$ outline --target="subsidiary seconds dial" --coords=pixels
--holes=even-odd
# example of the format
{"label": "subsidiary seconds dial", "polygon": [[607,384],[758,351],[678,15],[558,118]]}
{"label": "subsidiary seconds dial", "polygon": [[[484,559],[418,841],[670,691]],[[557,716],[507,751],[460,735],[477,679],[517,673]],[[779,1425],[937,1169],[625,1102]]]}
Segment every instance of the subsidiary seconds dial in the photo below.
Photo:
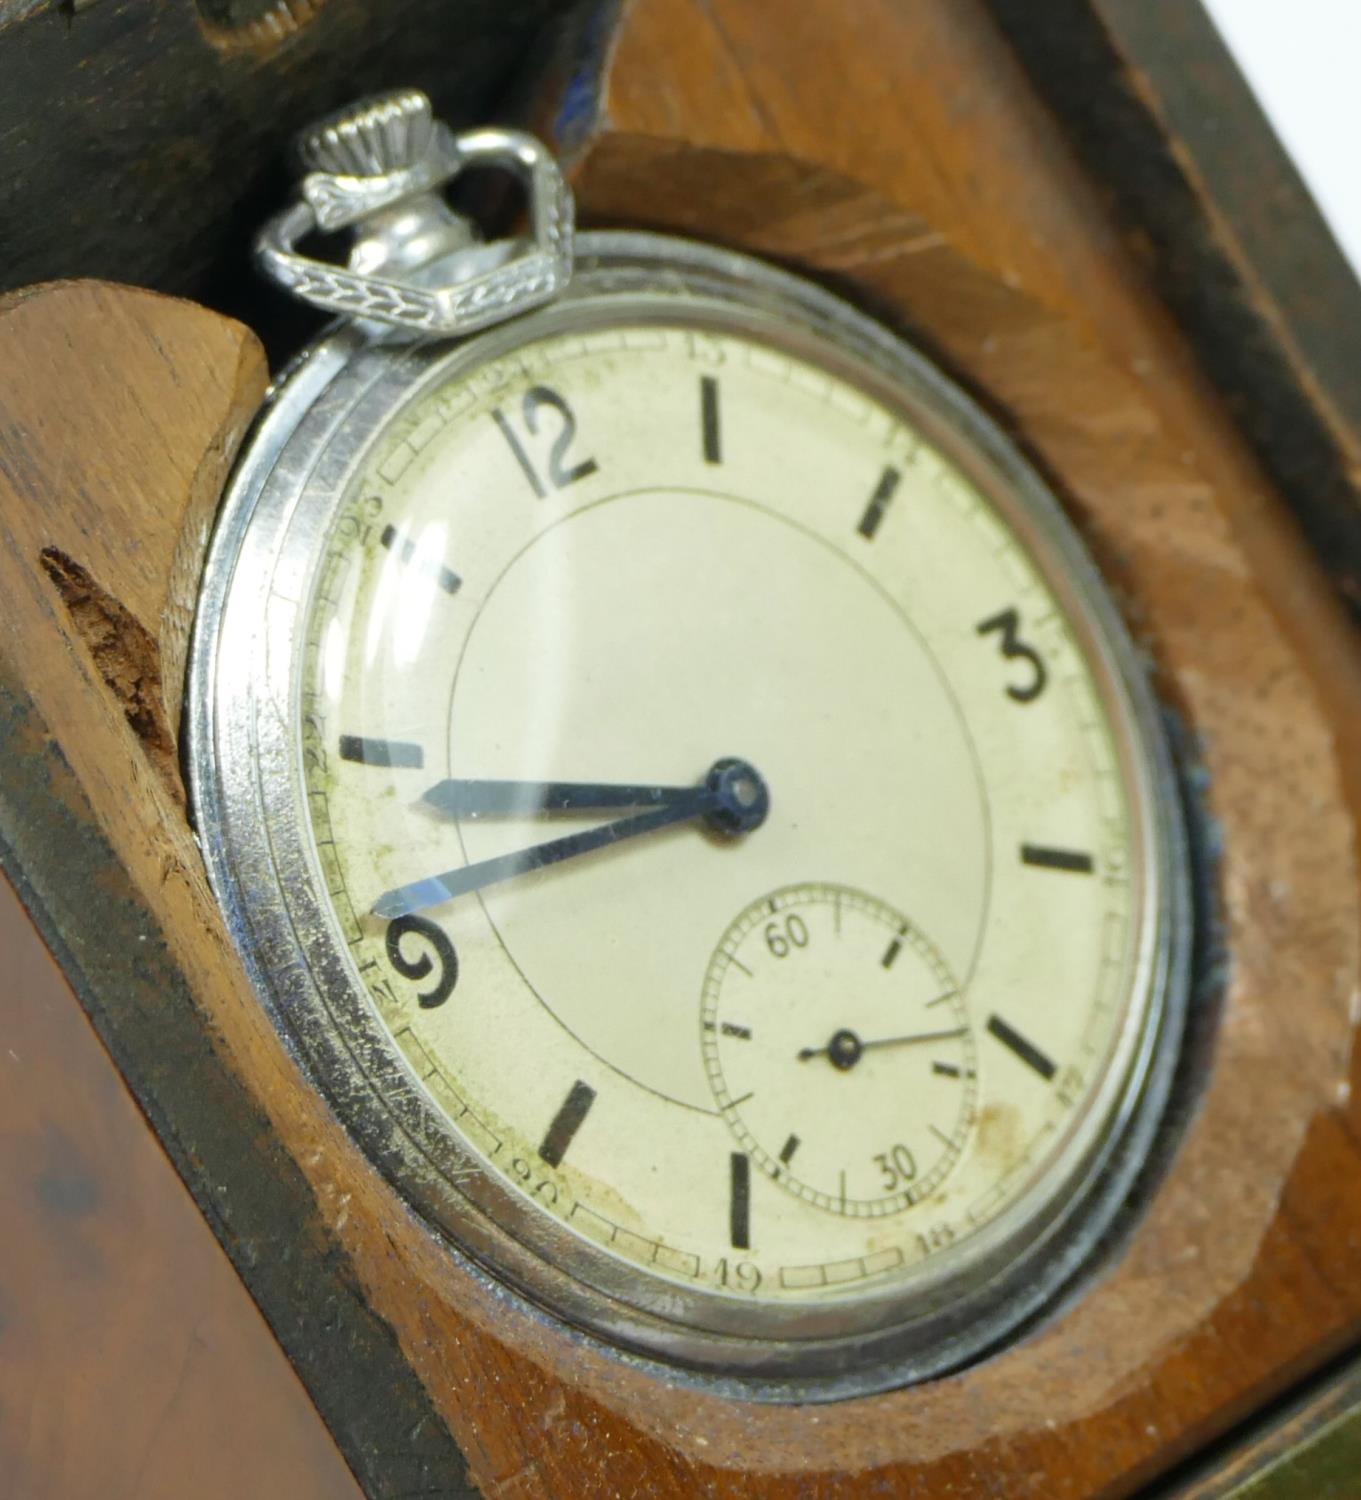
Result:
{"label": "subsidiary seconds dial", "polygon": [[715,952],[705,981],[701,1027],[706,1064],[716,1099],[740,1144],[760,1168],[787,1190],[824,1210],[866,1218],[895,1214],[934,1192],[960,1155],[973,1117],[977,1078],[974,1041],[963,996],[945,959],[910,921],[877,899],[845,886],[814,884],[786,888],[754,902],[734,921]]}

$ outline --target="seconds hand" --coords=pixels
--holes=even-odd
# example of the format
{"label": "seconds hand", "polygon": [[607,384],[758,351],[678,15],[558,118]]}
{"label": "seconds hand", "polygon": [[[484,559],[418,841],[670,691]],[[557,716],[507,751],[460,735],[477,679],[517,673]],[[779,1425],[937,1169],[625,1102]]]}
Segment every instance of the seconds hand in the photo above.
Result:
{"label": "seconds hand", "polygon": [[967,1027],[862,1041],[856,1033],[848,1029],[841,1029],[834,1033],[829,1042],[823,1047],[801,1049],[797,1055],[798,1060],[805,1061],[825,1055],[835,1068],[846,1070],[858,1062],[863,1052],[876,1048],[915,1044],[954,1039],[966,1034]]}
{"label": "seconds hand", "polygon": [[726,757],[717,761],[700,784],[683,788],[624,786],[589,783],[496,781],[445,781],[434,786],[424,799],[433,806],[454,816],[530,815],[543,811],[584,811],[646,806],[649,810],[587,830],[445,872],[386,891],[373,903],[372,912],[385,920],[408,915],[466,893],[648,833],[704,816],[717,831],[735,835],[753,830],[765,820],[771,802],[766,784],[754,767],[740,759]]}

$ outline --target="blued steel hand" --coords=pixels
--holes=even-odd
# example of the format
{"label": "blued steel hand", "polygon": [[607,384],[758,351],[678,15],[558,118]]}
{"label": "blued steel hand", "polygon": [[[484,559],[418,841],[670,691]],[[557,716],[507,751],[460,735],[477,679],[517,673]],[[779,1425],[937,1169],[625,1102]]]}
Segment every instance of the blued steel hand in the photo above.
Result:
{"label": "blued steel hand", "polygon": [[448,816],[461,818],[535,816],[544,813],[609,810],[669,806],[692,796],[697,788],[547,781],[459,779],[441,781],[425,793],[422,801]]}
{"label": "blued steel hand", "polygon": [[954,1039],[966,1034],[966,1027],[863,1041],[856,1033],[848,1029],[838,1029],[824,1047],[800,1049],[797,1060],[806,1060],[825,1055],[835,1068],[846,1070],[854,1066],[865,1051],[876,1048]]}
{"label": "blued steel hand", "polygon": [[[416,912],[497,882],[552,865],[678,823],[706,816],[718,830],[734,835],[758,828],[769,810],[769,793],[759,773],[745,761],[726,757],[716,762],[704,780],[694,787],[665,789],[623,788],[627,792],[658,790],[666,799],[646,811],[607,824],[429,877],[383,893],[373,905],[373,914],[388,920]],[[452,784],[456,787],[500,788],[483,798],[494,805],[524,807],[525,786],[569,788],[585,784],[474,782]],[[633,806],[638,803],[628,801],[595,805]],[[594,787],[591,791],[608,795],[610,788]]]}

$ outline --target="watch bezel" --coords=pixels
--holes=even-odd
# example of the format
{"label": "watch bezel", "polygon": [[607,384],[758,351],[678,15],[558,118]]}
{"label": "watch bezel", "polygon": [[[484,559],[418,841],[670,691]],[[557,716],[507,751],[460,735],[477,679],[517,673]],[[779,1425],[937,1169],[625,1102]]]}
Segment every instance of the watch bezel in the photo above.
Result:
{"label": "watch bezel", "polygon": [[[278,391],[226,494],[201,586],[187,694],[190,791],[211,880],[262,1004],[352,1136],[477,1275],[636,1358],[749,1397],[805,1401],[861,1394],[931,1377],[983,1354],[1053,1301],[1094,1252],[1125,1203],[1165,1105],[1187,1006],[1191,906],[1178,786],[1147,675],[1094,566],[1051,492],[993,421],[919,352],[826,291],[746,256],[664,236],[608,232],[581,236],[572,286],[552,305],[455,344],[409,345],[343,328],[326,337]],[[1142,856],[1141,963],[1149,1001],[1142,1017],[1127,1016],[1114,1062],[1086,1114],[1102,1127],[1068,1141],[1063,1189],[1020,1234],[1005,1232],[1010,1210],[947,1255],[944,1273],[813,1307],[752,1303],[651,1276],[583,1240],[481,1167],[389,1042],[324,901],[305,817],[297,747],[302,629],[329,529],[360,459],[400,410],[453,373],[519,345],[623,309],[737,328],[832,367],[901,408],[964,471],[1015,529],[1070,616],[1111,715]]]}

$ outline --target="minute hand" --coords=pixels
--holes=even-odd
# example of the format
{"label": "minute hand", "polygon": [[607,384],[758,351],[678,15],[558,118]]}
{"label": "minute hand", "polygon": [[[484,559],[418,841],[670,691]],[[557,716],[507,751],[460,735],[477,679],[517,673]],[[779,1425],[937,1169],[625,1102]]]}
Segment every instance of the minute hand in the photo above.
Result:
{"label": "minute hand", "polygon": [[683,789],[674,801],[660,807],[587,830],[468,865],[385,892],[373,905],[374,914],[385,919],[400,917],[441,903],[454,897],[547,866],[714,811],[719,805],[719,794],[706,786]]}
{"label": "minute hand", "polygon": [[[383,919],[397,918],[439,904],[456,896],[681,822],[707,815],[715,829],[730,835],[748,833],[762,824],[770,807],[769,791],[759,772],[747,761],[725,756],[714,763],[704,780],[692,787],[666,789],[667,800],[661,805],[592,829],[456,869],[384,892],[373,905],[372,912]],[[472,783],[505,787],[507,783]]]}

